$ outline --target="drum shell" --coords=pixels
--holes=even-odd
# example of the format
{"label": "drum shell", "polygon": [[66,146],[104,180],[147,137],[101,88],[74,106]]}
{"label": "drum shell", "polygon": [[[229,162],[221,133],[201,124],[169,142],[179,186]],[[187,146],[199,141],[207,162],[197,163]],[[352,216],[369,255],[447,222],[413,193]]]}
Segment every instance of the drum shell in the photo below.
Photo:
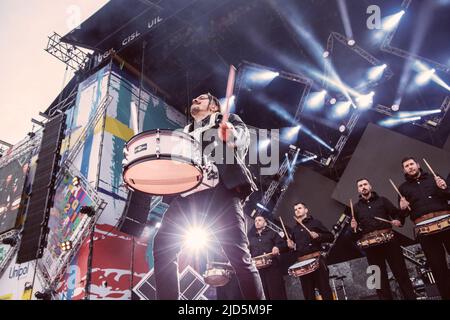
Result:
{"label": "drum shell", "polygon": [[130,139],[124,150],[125,158],[124,163],[123,178],[128,187],[133,190],[138,190],[153,195],[172,195],[181,194],[195,189],[203,182],[202,152],[200,144],[192,136],[180,131],[159,129],[143,132]]}
{"label": "drum shell", "polygon": [[417,235],[429,235],[437,233],[446,230],[450,229],[450,216],[445,216],[447,217],[439,217],[440,219],[433,218],[431,219],[426,220],[421,223],[417,224],[415,227],[415,231]]}
{"label": "drum shell", "polygon": [[299,262],[289,267],[288,271],[289,275],[293,276],[294,277],[300,277],[313,272],[315,271],[319,268],[320,264],[320,258],[314,258],[301,262]]}
{"label": "drum shell", "polygon": [[215,267],[217,268],[211,268],[206,270],[203,275],[204,281],[208,284],[214,287],[218,287],[225,286],[231,279],[231,271],[226,269],[227,268],[219,268]]}

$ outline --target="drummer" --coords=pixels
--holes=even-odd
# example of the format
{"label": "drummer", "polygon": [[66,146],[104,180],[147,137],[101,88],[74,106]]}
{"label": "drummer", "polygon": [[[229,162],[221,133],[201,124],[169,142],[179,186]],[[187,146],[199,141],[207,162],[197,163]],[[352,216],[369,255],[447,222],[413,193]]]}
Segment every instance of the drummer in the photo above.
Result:
{"label": "drummer", "polygon": [[252,257],[260,256],[266,254],[272,254],[266,261],[270,261],[270,265],[259,269],[259,273],[261,277],[266,299],[271,300],[287,300],[284,281],[277,256],[281,255],[279,250],[287,247],[285,241],[281,238],[279,234],[268,228],[266,218],[259,214],[255,219],[254,227],[249,231],[248,235],[250,247],[249,246]]}
{"label": "drummer", "polygon": [[287,240],[289,248],[294,249],[298,258],[297,261],[305,261],[311,258],[319,258],[319,268],[313,272],[300,277],[303,292],[306,300],[315,300],[315,288],[318,288],[320,294],[324,300],[333,300],[332,291],[329,282],[329,271],[324,257],[320,255],[322,243],[329,243],[333,242],[334,238],[333,234],[318,220],[313,218],[308,212],[307,206],[302,202],[298,202],[294,207],[294,217],[297,222],[293,230],[292,239]]}
{"label": "drummer", "polygon": [[[405,177],[405,181],[399,188],[400,193],[403,197],[400,198],[400,207],[404,216],[410,216],[410,218],[416,225],[428,221],[426,220],[443,218],[450,214],[450,206],[448,202],[450,198],[450,190],[445,180],[438,176],[434,176],[428,173],[423,171],[416,159],[412,157],[407,157],[402,160],[402,166]],[[433,234],[418,235],[418,239],[427,259],[427,263],[431,269],[442,299],[450,300],[450,271],[447,263],[446,252],[450,255],[450,229],[449,228]]]}
{"label": "drummer", "polygon": [[204,228],[219,242],[235,272],[243,298],[247,300],[261,300],[265,298],[259,273],[251,261],[243,214],[243,204],[251,193],[257,189],[252,177],[244,161],[250,142],[250,135],[247,127],[240,117],[234,114],[229,114],[228,121],[220,121],[220,115],[221,107],[218,99],[209,93],[203,93],[191,101],[190,112],[194,121],[184,129],[195,138],[199,132],[203,135],[211,135],[219,150],[225,147],[235,161],[216,163],[219,174],[219,183],[213,188],[192,194],[186,197],[176,196],[164,215],[157,233],[154,238],[153,252],[154,260],[154,270],[157,298],[163,300],[177,300],[179,296],[179,285],[176,260],[183,243],[183,233],[191,226]]}
{"label": "drummer", "polygon": [[[362,178],[357,180],[357,188],[359,195],[359,200],[354,207],[354,218],[351,222],[351,226],[353,230],[361,230],[358,235],[362,237],[379,236],[383,233],[392,232],[392,226],[398,227],[402,226],[399,210],[386,198],[377,194],[372,188],[371,184],[367,178]],[[381,276],[381,287],[376,290],[380,300],[393,300],[387,273],[386,262],[388,262],[403,295],[404,299],[413,300],[416,298],[409,276],[400,246],[394,235],[394,238],[388,242],[369,247],[362,249],[365,251],[367,259],[369,265],[376,265],[380,268]],[[390,223],[378,220],[380,218],[392,222]]]}

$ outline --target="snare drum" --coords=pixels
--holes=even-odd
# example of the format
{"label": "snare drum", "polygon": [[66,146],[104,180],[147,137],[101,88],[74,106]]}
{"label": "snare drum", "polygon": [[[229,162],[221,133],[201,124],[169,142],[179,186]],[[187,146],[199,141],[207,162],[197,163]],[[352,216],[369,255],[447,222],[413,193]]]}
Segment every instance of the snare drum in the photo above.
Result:
{"label": "snare drum", "polygon": [[153,195],[167,195],[178,194],[192,190],[196,188],[202,183],[203,177],[203,169],[202,150],[200,144],[190,135],[180,131],[157,129],[140,133],[132,138],[128,141],[124,150],[125,157],[124,162],[123,178],[125,182],[131,189],[136,190]]}
{"label": "snare drum", "polygon": [[361,239],[357,241],[357,245],[362,249],[365,249],[374,246],[386,243],[390,241],[394,238],[394,234],[392,230],[393,229],[384,229],[382,230],[377,230],[363,235]]}
{"label": "snare drum", "polygon": [[204,272],[203,276],[205,283],[206,283],[214,287],[218,287],[225,286],[231,279],[233,271],[232,270],[231,265],[223,264],[216,264],[208,264],[208,269]]}
{"label": "snare drum", "polygon": [[288,268],[288,274],[294,277],[300,277],[313,272],[317,270],[319,267],[319,257],[315,257],[317,258],[312,258],[302,261],[298,262]]}
{"label": "snare drum", "polygon": [[253,262],[258,270],[270,267],[272,265],[273,261],[271,256],[258,256],[260,257],[256,257],[252,258]]}
{"label": "snare drum", "polygon": [[450,228],[450,214],[446,214],[448,215],[445,215],[434,217],[418,223],[416,224],[415,229],[417,235],[427,235],[436,233]]}

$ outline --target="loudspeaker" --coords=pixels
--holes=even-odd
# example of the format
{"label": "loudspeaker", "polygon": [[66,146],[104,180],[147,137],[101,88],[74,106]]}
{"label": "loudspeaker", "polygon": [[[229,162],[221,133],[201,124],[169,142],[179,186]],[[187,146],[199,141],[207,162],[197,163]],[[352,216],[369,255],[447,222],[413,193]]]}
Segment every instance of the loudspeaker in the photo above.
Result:
{"label": "loudspeaker", "polygon": [[119,231],[137,237],[141,236],[143,230],[147,222],[152,196],[139,191],[130,191],[128,195],[127,202],[119,224]]}
{"label": "loudspeaker", "polygon": [[48,221],[51,207],[53,206],[53,198],[54,196],[56,176],[59,169],[60,151],[61,143],[64,136],[65,124],[65,114],[60,114],[50,120],[45,124],[33,182],[31,188],[31,194],[26,211],[26,215],[19,248],[17,256],[17,263],[24,263],[42,257],[43,251],[46,245],[46,239],[48,231]]}

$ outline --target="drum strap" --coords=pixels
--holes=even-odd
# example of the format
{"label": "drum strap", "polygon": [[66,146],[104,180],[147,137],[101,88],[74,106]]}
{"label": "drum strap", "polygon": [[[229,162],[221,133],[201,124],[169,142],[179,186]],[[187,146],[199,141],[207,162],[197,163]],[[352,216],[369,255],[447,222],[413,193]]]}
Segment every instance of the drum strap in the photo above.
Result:
{"label": "drum strap", "polygon": [[362,240],[370,238],[374,236],[380,235],[385,233],[389,233],[392,232],[392,229],[388,228],[390,229],[386,229],[376,230],[363,235],[362,238]]}
{"label": "drum strap", "polygon": [[445,215],[450,214],[450,210],[444,210],[446,211],[431,212],[433,213],[426,214],[414,220],[414,223],[417,224],[424,221],[432,218],[441,216]]}
{"label": "drum strap", "polygon": [[305,256],[298,257],[297,261],[300,262],[313,258],[319,257],[321,254],[321,252],[319,251],[315,252],[314,252],[310,254],[304,255]]}

